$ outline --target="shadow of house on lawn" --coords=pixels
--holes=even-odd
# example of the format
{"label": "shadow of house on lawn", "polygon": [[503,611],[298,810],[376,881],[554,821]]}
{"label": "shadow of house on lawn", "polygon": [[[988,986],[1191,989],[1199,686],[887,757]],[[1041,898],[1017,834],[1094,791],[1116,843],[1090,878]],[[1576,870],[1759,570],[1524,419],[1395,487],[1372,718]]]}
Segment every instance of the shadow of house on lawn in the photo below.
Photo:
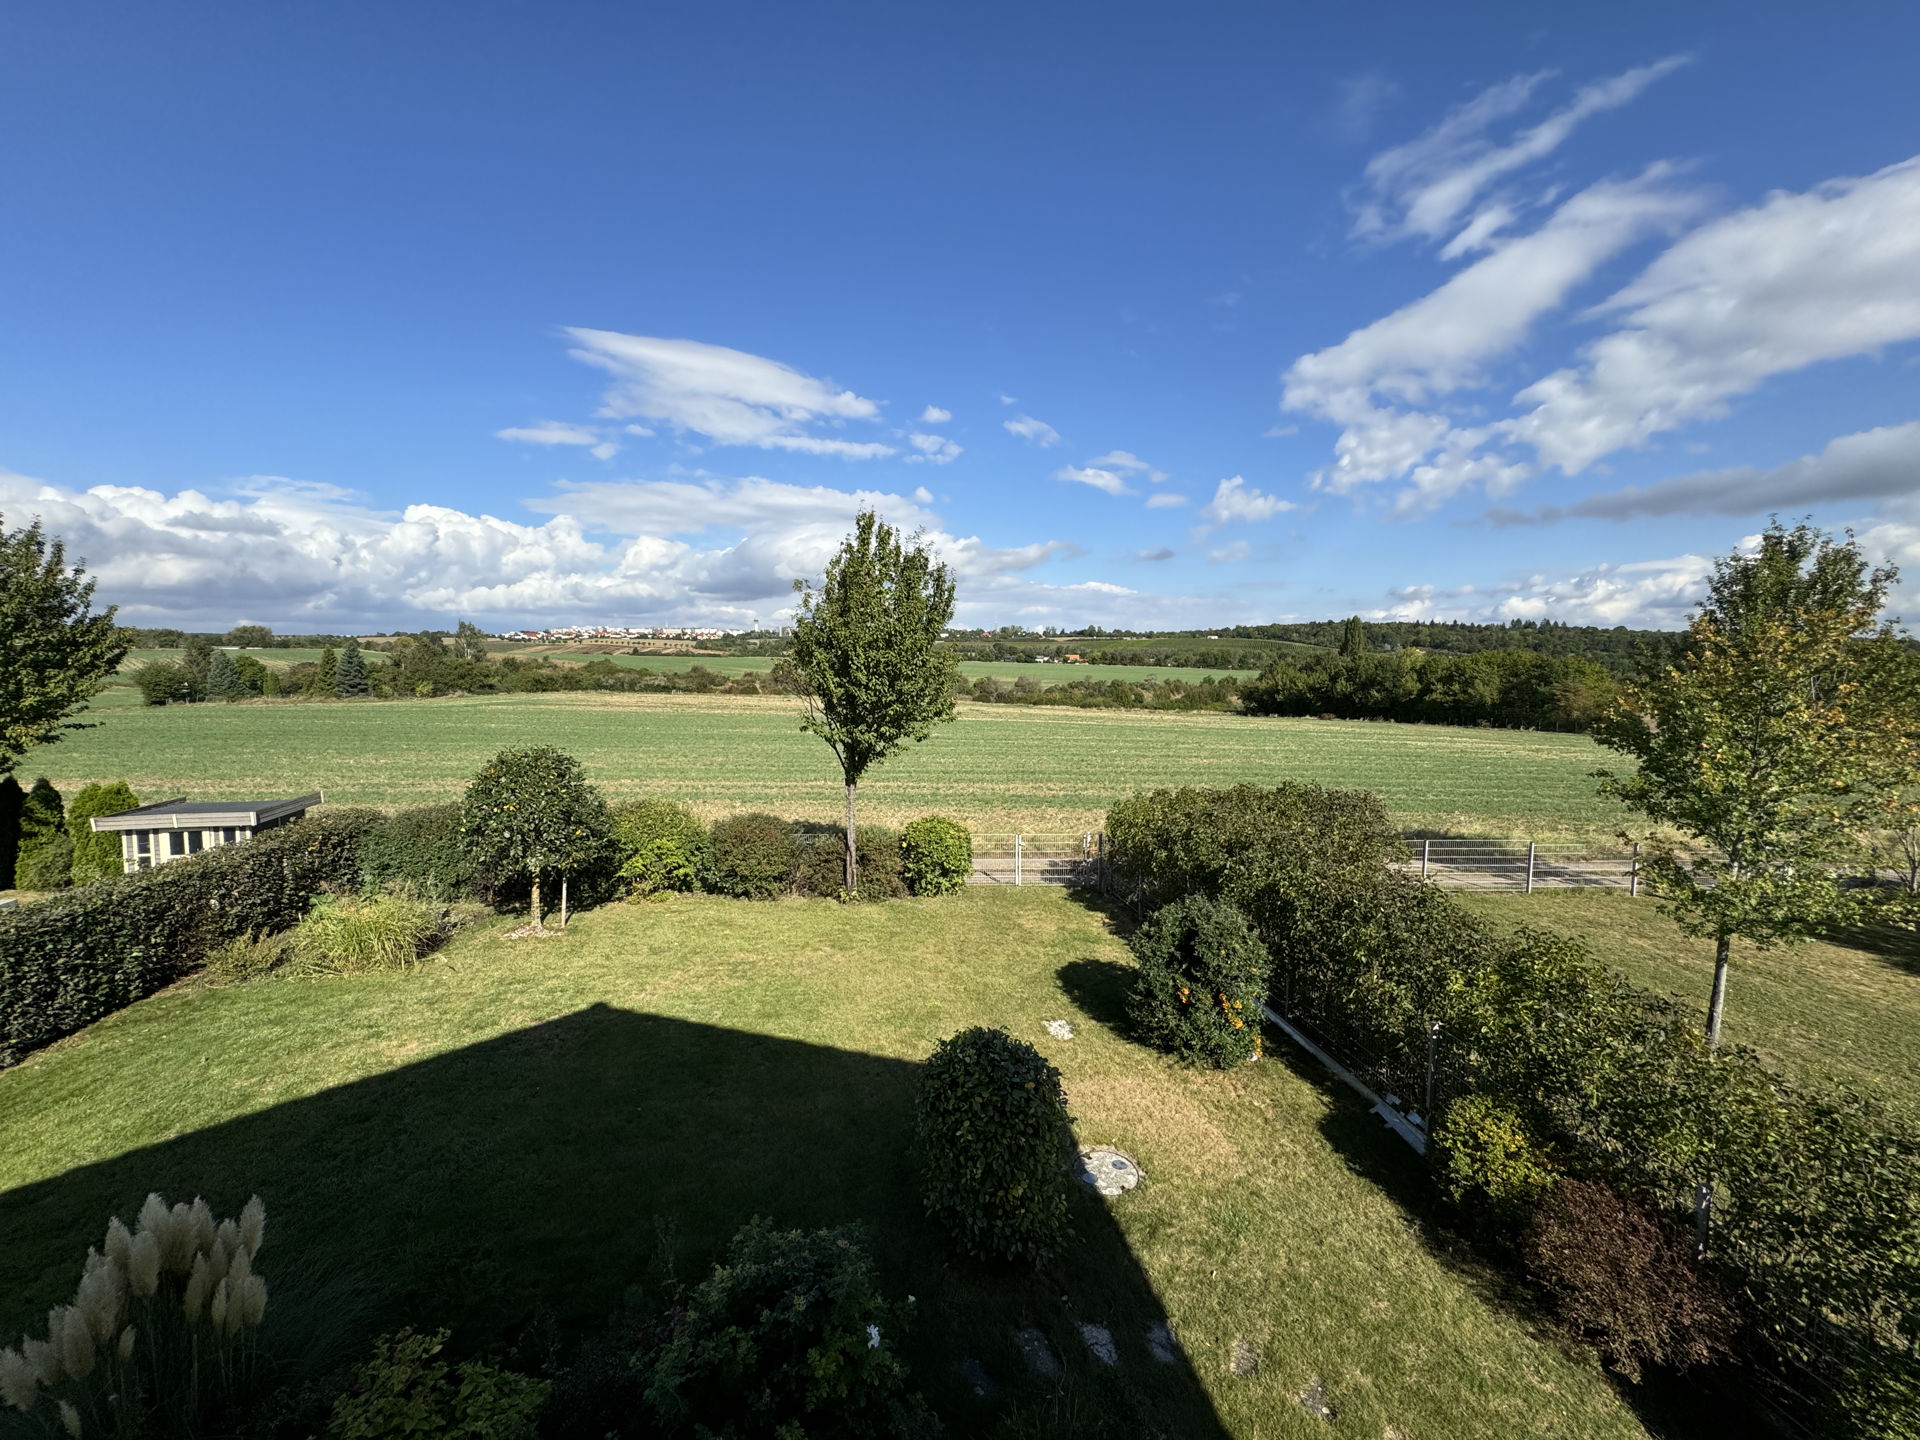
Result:
{"label": "shadow of house on lawn", "polygon": [[[233,1213],[256,1191],[268,1204],[269,1324],[326,1330],[329,1318],[300,1312],[333,1306],[331,1360],[357,1353],[376,1332],[403,1324],[448,1325],[464,1349],[507,1342],[549,1319],[572,1335],[598,1331],[636,1281],[649,1283],[648,1306],[666,1301],[658,1264],[662,1231],[674,1235],[679,1280],[696,1282],[736,1228],[756,1214],[788,1227],[864,1224],[891,1300],[917,1297],[905,1348],[919,1383],[956,1433],[979,1433],[1007,1403],[1029,1403],[1038,1393],[1013,1334],[1032,1325],[1047,1334],[1077,1395],[1133,1433],[1224,1437],[1207,1395],[1187,1365],[1154,1363],[1145,1336],[1165,1315],[1118,1229],[1091,1193],[1076,1197],[1075,1237],[1058,1263],[1040,1276],[990,1272],[954,1254],[922,1215],[911,1137],[918,1064],[598,1006],[0,1194],[0,1333],[18,1333],[68,1296],[110,1213],[131,1218],[150,1189],[174,1199],[204,1194],[219,1213]],[[1120,1349],[1117,1369],[1095,1362],[1077,1326],[1106,1326]],[[980,1363],[994,1390],[985,1402],[954,1368],[964,1356]]]}

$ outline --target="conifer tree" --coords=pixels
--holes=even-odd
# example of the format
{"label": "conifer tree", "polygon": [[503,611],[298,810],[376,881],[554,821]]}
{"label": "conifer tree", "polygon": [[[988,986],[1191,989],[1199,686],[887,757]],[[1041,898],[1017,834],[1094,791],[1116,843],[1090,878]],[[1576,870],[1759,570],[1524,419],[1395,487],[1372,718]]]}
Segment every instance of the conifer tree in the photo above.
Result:
{"label": "conifer tree", "polygon": [[114,877],[123,873],[121,835],[116,832],[94,832],[89,822],[96,817],[116,814],[138,807],[139,801],[124,779],[104,784],[89,784],[81,790],[67,808],[66,823],[72,843],[71,877],[75,885]]}
{"label": "conifer tree", "polygon": [[336,678],[336,691],[341,697],[350,698],[366,697],[370,691],[364,659],[356,641],[349,639],[338,660]]}
{"label": "conifer tree", "polygon": [[13,881],[14,888],[25,891],[45,891],[63,888],[71,883],[72,842],[66,827],[62,796],[47,778],[41,776],[27,793],[22,808],[20,826],[20,840]]}
{"label": "conifer tree", "polygon": [[334,695],[338,693],[338,657],[334,648],[330,644],[324,650],[310,686],[310,693],[316,695]]}
{"label": "conifer tree", "polygon": [[206,685],[207,695],[210,700],[235,701],[246,697],[249,691],[231,657],[225,650],[214,650],[209,658]]}

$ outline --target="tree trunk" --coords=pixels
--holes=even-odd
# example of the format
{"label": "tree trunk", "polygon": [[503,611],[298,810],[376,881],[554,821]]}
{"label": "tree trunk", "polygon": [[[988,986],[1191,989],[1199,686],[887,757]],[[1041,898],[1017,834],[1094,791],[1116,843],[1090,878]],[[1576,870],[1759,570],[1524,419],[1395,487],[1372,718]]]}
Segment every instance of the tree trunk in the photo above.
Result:
{"label": "tree trunk", "polygon": [[1728,973],[1730,966],[1730,936],[1722,933],[1717,940],[1715,970],[1709,1008],[1706,1036],[1710,1050],[1716,1050],[1720,1044]]}
{"label": "tree trunk", "polygon": [[531,915],[533,928],[537,931],[542,928],[540,876],[537,866],[533,871],[531,898]]}
{"label": "tree trunk", "polygon": [[846,785],[845,860],[845,889],[849,896],[857,894],[856,804],[857,781],[848,781]]}
{"label": "tree trunk", "polygon": [[564,932],[567,926],[568,912],[568,876],[563,871],[561,890],[560,913],[560,928]]}

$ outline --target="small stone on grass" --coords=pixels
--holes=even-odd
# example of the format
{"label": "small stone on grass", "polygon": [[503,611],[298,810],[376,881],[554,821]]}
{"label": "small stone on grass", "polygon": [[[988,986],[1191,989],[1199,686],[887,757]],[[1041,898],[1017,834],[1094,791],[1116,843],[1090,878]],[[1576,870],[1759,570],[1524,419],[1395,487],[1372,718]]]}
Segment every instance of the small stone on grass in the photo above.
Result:
{"label": "small stone on grass", "polygon": [[1045,1021],[1045,1030],[1053,1037],[1062,1040],[1070,1040],[1075,1037],[1073,1029],[1069,1021],[1056,1019]]}
{"label": "small stone on grass", "polygon": [[1148,1348],[1154,1360],[1159,1364],[1170,1365],[1178,1363],[1180,1356],[1179,1345],[1171,1324],[1165,1321],[1149,1324],[1146,1334]]}
{"label": "small stone on grass", "polygon": [[1328,1401],[1324,1381],[1316,1375],[1311,1381],[1306,1390],[1300,1395],[1300,1404],[1311,1415],[1325,1421],[1331,1421],[1334,1417],[1334,1409]]}
{"label": "small stone on grass", "polygon": [[1089,1351],[1097,1362],[1104,1367],[1116,1367],[1119,1362],[1117,1348],[1111,1333],[1107,1328],[1089,1323],[1081,1323],[1078,1329]]}
{"label": "small stone on grass", "polygon": [[1244,1339],[1237,1338],[1232,1342],[1231,1357],[1231,1368],[1234,1375],[1245,1378],[1259,1374],[1259,1359],[1252,1345]]}
{"label": "small stone on grass", "polygon": [[1061,1373],[1061,1364],[1046,1336],[1036,1327],[1025,1327],[1015,1332],[1014,1341],[1029,1370],[1035,1375],[1042,1378],[1055,1378]]}

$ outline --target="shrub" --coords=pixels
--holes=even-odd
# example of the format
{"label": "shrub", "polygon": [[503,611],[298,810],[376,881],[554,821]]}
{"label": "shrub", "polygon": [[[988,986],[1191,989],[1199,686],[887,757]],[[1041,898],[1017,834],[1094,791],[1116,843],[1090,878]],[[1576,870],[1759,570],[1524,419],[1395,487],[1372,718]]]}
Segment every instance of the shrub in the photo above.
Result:
{"label": "shrub", "polygon": [[461,828],[469,858],[477,871],[495,883],[525,877],[530,883],[532,919],[537,927],[542,921],[542,877],[567,876],[610,868],[615,852],[612,817],[576,759],[549,746],[501,751],[473,778],[461,804]]}
{"label": "shrub", "polygon": [[49,1312],[47,1339],[24,1338],[19,1349],[0,1350],[0,1398],[20,1412],[37,1413],[46,1433],[187,1436],[232,1433],[244,1405],[255,1397],[257,1334],[268,1302],[266,1281],[251,1268],[265,1237],[265,1207],[255,1195],[237,1218],[217,1221],[204,1200],[167,1206],[162,1196],[150,1193],[131,1232],[117,1216],[109,1222],[101,1250],[89,1250],[79,1287],[72,1301]]}
{"label": "shrub", "polygon": [[1065,1096],[1059,1072],[1034,1049],[1001,1030],[975,1027],[941,1042],[926,1064],[918,1096],[917,1131],[923,1165],[923,1196],[928,1214],[948,1228],[964,1251],[981,1259],[1040,1263],[1060,1241],[1067,1225],[1069,1186],[1065,1165],[1069,1135]]}
{"label": "shrub", "polygon": [[787,822],[769,814],[751,812],[728,817],[716,823],[711,832],[711,856],[708,884],[715,892],[739,898],[770,899],[790,888],[796,864],[796,847],[793,832]]}
{"label": "shrub", "polygon": [[44,777],[40,777],[26,794],[20,816],[18,850],[12,886],[23,891],[49,891],[66,888],[71,882],[72,839],[66,827],[61,793]]}
{"label": "shrub", "polygon": [[392,895],[358,898],[329,895],[321,897],[291,935],[291,955],[296,966],[304,973],[334,975],[403,968],[415,962],[443,934],[439,911],[425,903]]}
{"label": "shrub", "polygon": [[364,884],[377,889],[396,881],[406,882],[422,896],[443,902],[459,899],[471,893],[475,877],[460,828],[460,811],[456,804],[410,807],[380,818],[368,830],[359,845],[359,858]]}
{"label": "shrub", "polygon": [[1556,1178],[1545,1156],[1515,1109],[1485,1095],[1471,1095],[1454,1102],[1433,1132],[1433,1155],[1440,1183],[1455,1203],[1503,1228],[1522,1226],[1553,1187]]}
{"label": "shrub", "polygon": [[72,879],[77,885],[124,874],[120,833],[114,832],[94,832],[89,822],[94,818],[110,815],[138,807],[139,801],[125,780],[104,784],[89,784],[79,792],[67,808],[66,823],[72,843]]}
{"label": "shrub", "polygon": [[623,803],[613,810],[614,831],[620,855],[619,879],[633,893],[644,895],[668,891],[689,891],[698,887],[701,876],[710,866],[711,847],[707,828],[689,808],[672,800],[653,798]]}
{"label": "shrub", "polygon": [[305,917],[315,894],[333,885],[358,885],[357,843],[375,818],[366,811],[319,814],[238,844],[84,888],[0,915],[0,1065],[15,1063],[25,1054],[170,984],[202,963],[213,950],[237,937],[286,931]]}
{"label": "shrub", "polygon": [[1734,1326],[1734,1314],[1723,1295],[1693,1269],[1690,1242],[1674,1227],[1658,1220],[1603,1185],[1569,1179],[1557,1185],[1538,1213],[1525,1245],[1529,1270],[1555,1299],[1560,1316],[1574,1332],[1593,1343],[1611,1368],[1637,1382],[1646,1364],[1682,1369],[1724,1358]]}
{"label": "shrub", "polygon": [[24,795],[17,781],[11,774],[0,776],[0,888],[10,888],[16,866],[20,837],[20,818],[24,803]]}
{"label": "shrub", "polygon": [[141,693],[144,705],[156,706],[173,702],[206,699],[203,686],[199,684],[194,673],[178,663],[167,661],[154,661],[143,665],[135,674],[135,683]]}
{"label": "shrub", "polygon": [[448,1330],[422,1335],[408,1328],[375,1341],[372,1357],[356,1369],[346,1392],[336,1400],[327,1433],[339,1440],[385,1440],[398,1436],[441,1437],[454,1440],[527,1440],[535,1435],[535,1418],[547,1398],[548,1383],[474,1359],[454,1368],[438,1357],[449,1336]]}
{"label": "shrub", "polygon": [[237,937],[214,950],[207,956],[202,971],[203,980],[214,985],[237,984],[260,978],[280,968],[292,958],[293,931],[278,934],[260,935],[250,934]]}
{"label": "shrub", "polygon": [[206,689],[208,699],[231,702],[243,699],[252,693],[230,655],[224,650],[214,650],[210,656],[207,674]]}
{"label": "shrub", "polygon": [[872,1262],[857,1230],[781,1231],[757,1217],[732,1238],[724,1259],[689,1296],[652,1368],[647,1401],[670,1435],[760,1437],[827,1435],[859,1440],[930,1435],[938,1430],[899,1356],[899,1320],[883,1302]]}
{"label": "shrub", "polygon": [[1243,915],[1231,905],[1195,894],[1160,908],[1140,928],[1129,941],[1140,969],[1128,1002],[1129,1019],[1138,1037],[1190,1063],[1225,1069],[1258,1056],[1271,961]]}
{"label": "shrub", "polygon": [[972,849],[970,832],[963,825],[946,817],[928,816],[908,823],[901,835],[901,875],[913,895],[937,895],[955,893],[964,887],[972,871]]}
{"label": "shrub", "polygon": [[[794,828],[796,849],[795,888],[802,894],[831,898],[844,895],[845,857],[844,829],[797,823]],[[860,899],[879,900],[903,897],[908,893],[901,872],[900,833],[886,826],[859,825],[856,836],[858,894]]]}

